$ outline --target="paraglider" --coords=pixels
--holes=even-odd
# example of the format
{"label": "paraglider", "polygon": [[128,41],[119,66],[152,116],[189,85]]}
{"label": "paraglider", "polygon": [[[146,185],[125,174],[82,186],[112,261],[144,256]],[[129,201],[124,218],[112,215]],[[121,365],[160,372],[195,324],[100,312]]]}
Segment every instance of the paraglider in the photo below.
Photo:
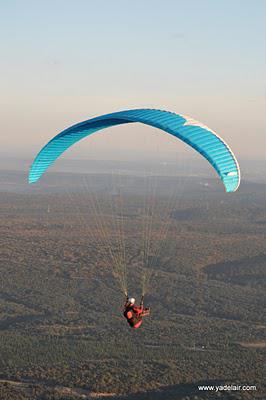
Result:
{"label": "paraglider", "polygon": [[129,123],[138,122],[158,128],[178,138],[193,148],[209,161],[218,174],[224,185],[226,192],[232,192],[236,191],[240,183],[240,169],[236,158],[230,148],[220,136],[211,129],[189,117],[183,115],[170,112],[153,109],[138,109],[117,112],[93,118],[77,124],[68,128],[57,135],[43,147],[35,159],[30,169],[28,180],[30,184],[38,181],[45,171],[55,162],[57,158],[75,143],[93,133],[112,126]]}
{"label": "paraglider", "polygon": [[[70,147],[82,139],[106,128],[118,125],[136,122],[152,126],[157,128],[179,139],[194,149],[205,158],[217,173],[225,188],[225,192],[234,192],[238,189],[240,182],[240,169],[237,159],[228,145],[217,133],[201,123],[189,117],[171,112],[153,109],[134,109],[117,112],[96,117],[74,125],[66,129],[51,139],[41,150],[36,157],[32,164],[29,172],[28,181],[31,184],[37,182],[50,166]],[[142,294],[142,299],[139,306],[135,306],[135,299],[127,297],[123,314],[130,326],[135,329],[140,327],[144,317],[150,315],[150,308],[144,308],[143,302],[144,288]],[[118,270],[115,276],[120,276],[122,282],[121,288],[126,295],[127,289],[122,276],[125,272],[125,265],[124,261],[118,261]],[[114,262],[115,258],[112,249],[109,250]],[[146,250],[144,259],[148,260],[148,253]],[[143,269],[149,266],[143,263]],[[150,236],[150,228],[147,231]],[[147,244],[149,239],[145,239]]]}
{"label": "paraglider", "polygon": [[139,306],[135,306],[135,298],[129,298],[127,295],[126,300],[124,307],[124,312],[123,314],[127,321],[130,326],[134,329],[136,329],[140,327],[143,321],[143,317],[146,316],[150,315],[150,308],[144,308],[144,303],[143,305],[144,300],[143,295]]}

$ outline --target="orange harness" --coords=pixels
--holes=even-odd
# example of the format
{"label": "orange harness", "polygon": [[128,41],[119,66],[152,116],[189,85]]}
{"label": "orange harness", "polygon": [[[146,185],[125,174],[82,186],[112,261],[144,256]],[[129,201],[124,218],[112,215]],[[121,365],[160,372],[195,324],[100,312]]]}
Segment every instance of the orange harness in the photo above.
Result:
{"label": "orange harness", "polygon": [[127,320],[127,321],[131,327],[136,329],[137,328],[142,324],[142,317],[143,307],[129,306],[125,308],[124,315]]}

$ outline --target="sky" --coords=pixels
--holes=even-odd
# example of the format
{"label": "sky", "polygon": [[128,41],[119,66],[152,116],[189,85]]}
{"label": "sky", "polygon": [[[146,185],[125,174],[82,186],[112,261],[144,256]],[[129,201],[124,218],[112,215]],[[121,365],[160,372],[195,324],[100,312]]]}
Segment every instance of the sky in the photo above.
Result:
{"label": "sky", "polygon": [[[0,48],[1,52],[0,73],[0,140],[1,145],[0,154],[34,158],[36,152],[53,136],[70,125],[97,115],[130,108],[158,108],[188,115],[202,122],[220,134],[230,145],[239,159],[266,159],[266,1],[262,0],[193,0],[180,1],[176,0],[93,0],[82,1],[0,0]],[[165,153],[175,151],[173,140],[149,127],[137,125],[119,127],[103,134],[78,144],[66,156],[78,158],[95,157],[128,157],[143,146],[163,147]],[[180,154],[195,154],[183,145],[180,149]]]}

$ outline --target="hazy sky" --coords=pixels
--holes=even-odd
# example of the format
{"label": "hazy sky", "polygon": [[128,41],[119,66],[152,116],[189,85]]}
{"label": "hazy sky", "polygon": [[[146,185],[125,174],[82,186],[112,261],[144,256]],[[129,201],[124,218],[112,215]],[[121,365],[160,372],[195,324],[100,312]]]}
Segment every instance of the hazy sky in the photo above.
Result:
{"label": "hazy sky", "polygon": [[[129,108],[148,107],[165,109],[190,115],[208,125],[226,139],[239,157],[266,158],[266,1],[262,0],[209,0],[182,1],[176,0],[120,0],[54,1],[0,0],[0,27],[1,49],[0,76],[1,104],[0,113],[1,153],[34,156],[36,151],[54,135],[69,125],[96,115]],[[144,139],[148,142],[155,131],[151,128],[138,126],[133,128],[124,126],[112,131],[112,141],[106,134],[89,144],[96,155],[101,146],[106,151],[128,147],[137,148]],[[73,156],[85,156],[89,145],[83,142],[72,151]],[[156,134],[154,139],[158,146],[164,136]],[[169,141],[169,150],[174,147]]]}

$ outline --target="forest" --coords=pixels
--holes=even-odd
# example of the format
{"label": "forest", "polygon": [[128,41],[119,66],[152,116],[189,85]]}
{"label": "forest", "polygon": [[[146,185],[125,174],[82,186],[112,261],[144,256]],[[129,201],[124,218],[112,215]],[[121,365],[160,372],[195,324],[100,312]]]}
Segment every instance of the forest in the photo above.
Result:
{"label": "forest", "polygon": [[[227,195],[213,178],[156,176],[156,188],[145,185],[142,176],[113,177],[112,188],[109,184],[110,176],[104,173],[85,178],[79,174],[53,174],[40,185],[30,189],[25,185],[6,185],[7,181],[19,182],[18,173],[7,173],[0,192],[1,270],[0,313],[0,399],[64,400],[103,398],[136,400],[143,399],[196,400],[213,398],[226,399],[266,399],[265,377],[266,271],[266,184],[244,182],[241,191]],[[151,316],[145,319],[141,328],[135,331],[129,328],[123,316],[124,295],[120,283],[121,272],[113,261],[122,260],[125,264],[129,293],[139,300],[144,276],[147,282],[145,304],[151,307]],[[199,385],[255,385],[256,390],[236,391],[200,392]],[[125,259],[120,258],[122,237],[124,241]],[[143,245],[147,266],[143,267]],[[71,185],[64,188],[67,180]]]}

